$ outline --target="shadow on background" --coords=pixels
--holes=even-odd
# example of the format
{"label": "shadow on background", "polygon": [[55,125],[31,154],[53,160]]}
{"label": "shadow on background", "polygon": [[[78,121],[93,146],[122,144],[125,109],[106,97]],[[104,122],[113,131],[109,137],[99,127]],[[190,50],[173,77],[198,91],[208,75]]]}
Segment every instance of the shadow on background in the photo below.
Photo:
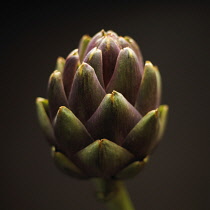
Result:
{"label": "shadow on background", "polygon": [[3,32],[1,36],[1,102],[2,106],[1,145],[2,160],[1,169],[1,195],[0,209],[4,210],[48,210],[73,210],[86,209],[97,210],[105,207],[95,201],[92,183],[72,179],[62,174],[56,169],[51,161],[49,147],[45,141],[37,123],[34,101],[37,96],[45,97],[48,78],[55,66],[55,62],[58,56],[66,57],[70,51],[77,47],[80,37],[86,33],[92,36],[101,29],[113,30],[120,35],[128,35],[134,38],[139,44],[143,53],[144,60],[150,60],[159,67],[163,80],[163,102],[170,105],[170,113],[167,131],[162,142],[152,157],[150,162],[143,172],[134,179],[126,182],[137,209],[154,210],[192,210],[209,209],[210,189],[209,176],[210,178],[209,163],[210,144],[207,135],[209,124],[209,86],[210,70],[209,66],[210,34],[210,14],[209,6],[202,4],[189,4],[185,3],[167,4],[161,3],[155,4],[150,1],[143,1],[139,3],[135,1],[116,1],[114,5],[109,1],[92,2],[84,1],[74,5],[69,5],[59,3],[46,6],[36,4],[31,6],[19,3],[18,5],[7,5],[2,14]]}

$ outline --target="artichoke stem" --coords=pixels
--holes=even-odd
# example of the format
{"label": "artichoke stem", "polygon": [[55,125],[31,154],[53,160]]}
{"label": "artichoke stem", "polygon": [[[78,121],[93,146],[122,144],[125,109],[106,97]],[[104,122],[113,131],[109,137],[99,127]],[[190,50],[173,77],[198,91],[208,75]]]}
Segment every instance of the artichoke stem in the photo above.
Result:
{"label": "artichoke stem", "polygon": [[123,182],[118,180],[109,179],[105,179],[97,178],[98,179],[93,179],[94,182],[97,190],[96,193],[97,199],[105,203],[107,207],[108,210],[135,210],[129,195],[127,191]]}

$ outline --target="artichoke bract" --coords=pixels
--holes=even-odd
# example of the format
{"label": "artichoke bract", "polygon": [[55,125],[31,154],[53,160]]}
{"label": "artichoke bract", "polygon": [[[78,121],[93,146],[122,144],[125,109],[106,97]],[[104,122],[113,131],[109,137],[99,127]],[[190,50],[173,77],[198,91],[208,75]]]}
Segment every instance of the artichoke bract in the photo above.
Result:
{"label": "artichoke bract", "polygon": [[73,50],[65,59],[60,56],[57,60],[56,69],[51,75],[49,79],[47,95],[47,99],[39,97],[36,102],[38,117],[43,132],[52,149],[52,157],[57,167],[70,176],[78,178],[92,178],[96,177],[122,179],[133,177],[142,169],[147,162],[149,157],[157,146],[164,133],[168,110],[168,105],[160,105],[161,95],[161,78],[158,68],[149,61],[144,62],[138,45],[132,38],[119,36],[115,32],[102,30],[92,37],[85,35],[81,38],[78,49]]}

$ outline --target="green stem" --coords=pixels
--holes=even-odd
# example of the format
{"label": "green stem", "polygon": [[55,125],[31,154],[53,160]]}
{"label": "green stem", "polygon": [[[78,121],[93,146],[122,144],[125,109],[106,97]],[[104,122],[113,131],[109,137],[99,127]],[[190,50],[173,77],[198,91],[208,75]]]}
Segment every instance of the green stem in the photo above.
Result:
{"label": "green stem", "polygon": [[100,178],[92,180],[96,183],[95,184],[97,189],[97,198],[105,203],[107,207],[107,209],[112,210],[135,210],[135,209],[132,203],[129,195],[127,191],[123,182],[121,181],[109,179],[98,179]]}

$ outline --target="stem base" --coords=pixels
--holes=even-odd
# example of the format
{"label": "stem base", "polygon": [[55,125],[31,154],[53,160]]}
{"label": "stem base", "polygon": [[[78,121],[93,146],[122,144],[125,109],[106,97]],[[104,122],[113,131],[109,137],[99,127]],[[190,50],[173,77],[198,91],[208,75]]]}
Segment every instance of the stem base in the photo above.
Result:
{"label": "stem base", "polygon": [[97,191],[96,196],[97,194],[97,199],[105,203],[108,209],[111,210],[135,210],[128,193],[123,182],[118,180],[97,178],[93,180],[95,183]]}

